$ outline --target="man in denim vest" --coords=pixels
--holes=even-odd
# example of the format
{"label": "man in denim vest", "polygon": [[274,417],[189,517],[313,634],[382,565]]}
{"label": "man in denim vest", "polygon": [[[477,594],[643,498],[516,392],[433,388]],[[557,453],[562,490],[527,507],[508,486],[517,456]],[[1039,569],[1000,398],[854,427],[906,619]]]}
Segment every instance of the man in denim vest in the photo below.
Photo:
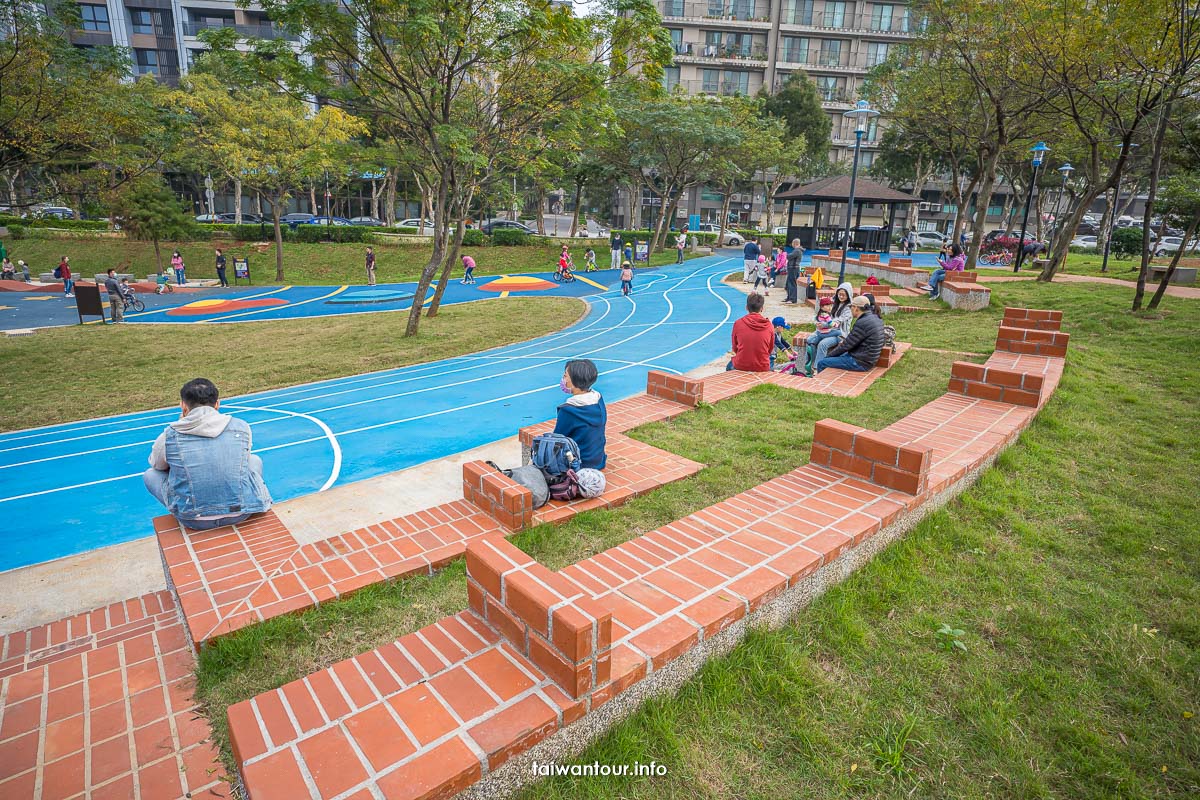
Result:
{"label": "man in denim vest", "polygon": [[180,392],[181,419],[171,423],[155,442],[149,459],[150,467],[143,476],[146,487],[182,525],[193,530],[207,530],[243,521],[253,514],[266,511],[273,503],[262,478],[262,460],[251,452],[251,430],[246,421],[218,413],[219,399],[217,387],[208,379],[196,378],[184,385]]}

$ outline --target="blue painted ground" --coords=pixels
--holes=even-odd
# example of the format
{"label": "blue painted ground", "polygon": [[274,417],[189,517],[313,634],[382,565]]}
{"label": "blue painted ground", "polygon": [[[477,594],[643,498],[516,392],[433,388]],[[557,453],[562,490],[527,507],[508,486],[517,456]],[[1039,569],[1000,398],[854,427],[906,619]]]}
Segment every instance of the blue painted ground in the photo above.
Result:
{"label": "blue painted ground", "polygon": [[[395,283],[376,286],[327,286],[241,287],[164,295],[142,294],[147,310],[125,315],[129,323],[225,323],[307,318],[357,313],[373,313],[409,310],[416,283]],[[58,293],[34,292],[0,292],[0,329],[45,327],[78,324],[75,301]],[[523,296],[555,295],[562,296],[588,296],[604,291],[602,287],[619,286],[615,270],[601,270],[594,273],[579,273],[582,279],[570,284],[513,293]],[[455,279],[448,284],[443,303],[455,304],[498,295],[485,290],[485,285],[503,276],[480,276],[474,286],[465,286]],[[914,266],[928,268],[936,266],[935,253],[914,254]],[[178,312],[186,306],[205,309],[203,313],[182,315]],[[550,273],[521,273],[520,277],[537,277],[549,283]],[[247,304],[276,301],[280,304],[255,307],[238,307]],[[740,268],[740,250],[729,249],[724,253],[738,260]],[[811,252],[803,261],[810,264]]]}
{"label": "blue painted ground", "polygon": [[[683,373],[726,353],[733,320],[742,314],[744,294],[721,283],[722,276],[741,268],[739,257],[713,256],[662,269],[639,272],[633,296],[589,286],[587,317],[564,331],[524,343],[442,361],[225,399],[221,409],[244,418],[253,426],[255,451],[265,460],[265,478],[277,502],[397,470],[515,434],[520,427],[549,418],[563,398],[558,385],[566,359],[592,357],[602,372],[597,388],[611,401],[642,392],[650,368]],[[0,434],[0,571],[151,535],[150,519],[163,511],[143,489],[141,477],[152,442],[166,423],[179,416],[175,408]],[[326,305],[316,300],[301,306],[292,302],[292,311]],[[315,298],[334,288],[309,287]],[[578,282],[567,290],[582,293],[586,284]]]}

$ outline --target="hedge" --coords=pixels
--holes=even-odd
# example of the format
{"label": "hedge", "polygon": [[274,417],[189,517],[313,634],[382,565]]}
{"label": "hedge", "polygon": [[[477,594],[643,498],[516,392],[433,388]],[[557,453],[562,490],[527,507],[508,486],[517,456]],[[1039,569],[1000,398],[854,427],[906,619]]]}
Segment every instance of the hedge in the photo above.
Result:
{"label": "hedge", "polygon": [[463,234],[462,246],[482,246],[487,244],[487,238],[480,229],[466,229]]}
{"label": "hedge", "polygon": [[38,218],[34,217],[24,218],[13,215],[0,215],[0,226],[10,226],[15,225],[27,228],[58,228],[70,230],[107,230],[109,226],[108,220],[81,220],[49,218]]}
{"label": "hedge", "polygon": [[531,236],[523,231],[512,228],[497,228],[491,235],[492,244],[499,246],[524,246],[531,244]]}

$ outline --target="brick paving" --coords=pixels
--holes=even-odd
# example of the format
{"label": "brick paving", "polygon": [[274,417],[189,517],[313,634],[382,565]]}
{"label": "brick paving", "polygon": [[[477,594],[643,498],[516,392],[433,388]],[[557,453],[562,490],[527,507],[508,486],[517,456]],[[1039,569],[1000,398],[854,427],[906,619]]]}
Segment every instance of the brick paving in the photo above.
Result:
{"label": "brick paving", "polygon": [[171,595],[163,590],[3,637],[0,655],[4,676],[0,683],[0,799],[63,800],[67,798],[169,800],[180,798],[227,798],[232,795],[214,748],[209,741],[210,728],[193,703],[193,657]]}
{"label": "brick paving", "polygon": [[[951,391],[877,433],[828,419],[816,424],[810,464],[554,573],[532,560],[499,534],[480,535],[466,545],[469,610],[229,709],[231,736],[250,800],[281,798],[402,798],[447,796],[468,787],[519,754],[661,670],[856,547],[906,513],[914,512],[988,461],[1020,434],[1057,385],[1064,360],[1056,356],[998,349],[974,381],[983,386],[1008,386],[1011,374],[1038,396],[1033,404],[1002,402]],[[703,395],[757,384],[753,376],[725,375],[703,386]],[[664,389],[690,394],[690,387],[664,384]]]}

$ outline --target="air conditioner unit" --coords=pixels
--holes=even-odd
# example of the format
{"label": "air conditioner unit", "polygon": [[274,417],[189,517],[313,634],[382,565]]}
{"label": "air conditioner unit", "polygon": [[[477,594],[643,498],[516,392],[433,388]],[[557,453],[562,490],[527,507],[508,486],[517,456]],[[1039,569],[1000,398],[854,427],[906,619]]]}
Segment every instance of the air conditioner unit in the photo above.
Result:
{"label": "air conditioner unit", "polygon": [[918,202],[918,211],[927,211],[931,210],[933,204],[926,202]]}

